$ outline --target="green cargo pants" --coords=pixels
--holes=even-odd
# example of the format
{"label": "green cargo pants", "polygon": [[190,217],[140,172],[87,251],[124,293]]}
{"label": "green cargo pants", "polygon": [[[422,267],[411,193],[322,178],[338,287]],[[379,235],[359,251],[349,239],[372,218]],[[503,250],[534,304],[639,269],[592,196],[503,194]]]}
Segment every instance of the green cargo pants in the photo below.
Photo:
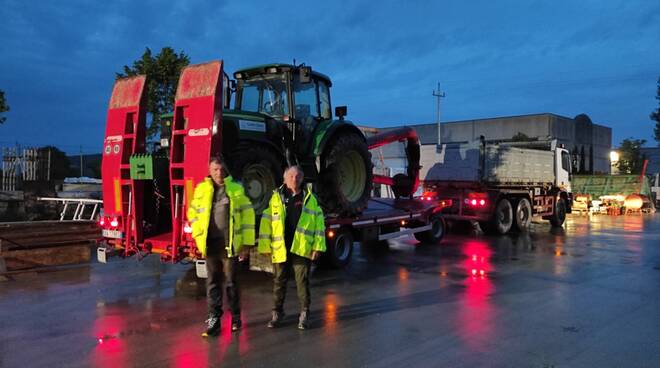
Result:
{"label": "green cargo pants", "polygon": [[311,259],[288,253],[286,262],[273,264],[274,274],[274,288],[273,292],[274,304],[273,310],[282,313],[286,292],[287,283],[290,278],[291,272],[294,274],[301,311],[308,311],[310,304],[309,276],[311,265]]}

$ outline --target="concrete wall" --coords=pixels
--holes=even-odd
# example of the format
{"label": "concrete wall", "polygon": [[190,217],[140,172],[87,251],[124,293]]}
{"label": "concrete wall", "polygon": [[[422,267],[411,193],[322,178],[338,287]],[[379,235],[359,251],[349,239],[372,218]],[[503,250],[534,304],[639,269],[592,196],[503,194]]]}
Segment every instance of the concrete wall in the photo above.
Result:
{"label": "concrete wall", "polygon": [[449,122],[441,124],[441,143],[463,143],[470,142],[479,138],[482,134],[488,141],[499,140],[509,140],[518,133],[523,133],[530,137],[539,137],[546,138],[552,134],[551,114],[539,114],[537,115],[532,115],[463,121],[455,122]]}

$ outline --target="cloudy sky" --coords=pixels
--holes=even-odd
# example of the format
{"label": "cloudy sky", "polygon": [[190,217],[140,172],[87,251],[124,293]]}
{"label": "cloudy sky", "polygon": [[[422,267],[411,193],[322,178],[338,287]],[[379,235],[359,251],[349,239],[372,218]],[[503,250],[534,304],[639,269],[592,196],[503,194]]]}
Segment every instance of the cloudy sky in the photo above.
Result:
{"label": "cloudy sky", "polygon": [[447,121],[548,112],[570,117],[586,112],[594,122],[613,127],[613,145],[630,136],[651,140],[653,125],[648,116],[659,105],[655,98],[660,68],[660,2],[656,0],[512,1],[329,1],[322,5],[309,2],[231,0],[201,1],[187,0],[165,5],[166,1],[45,1],[3,0],[0,9],[0,90],[4,90],[11,108],[5,124],[0,127],[0,146],[18,142],[25,145],[54,144],[71,153],[83,152],[100,152],[109,97],[116,72],[140,56],[147,46],[156,52],[167,45],[190,56],[192,64],[222,58],[229,73],[241,67],[275,61],[302,61],[333,78],[333,104],[349,106],[349,118],[360,125],[383,126],[435,122],[436,116],[433,92],[439,81],[446,96],[442,101],[442,121]]}

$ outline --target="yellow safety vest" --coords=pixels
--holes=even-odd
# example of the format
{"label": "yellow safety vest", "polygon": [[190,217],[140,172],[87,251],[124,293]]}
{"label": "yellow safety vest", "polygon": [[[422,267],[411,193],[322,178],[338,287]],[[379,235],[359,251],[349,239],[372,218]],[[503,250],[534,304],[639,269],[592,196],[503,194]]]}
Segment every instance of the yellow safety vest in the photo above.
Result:
{"label": "yellow safety vest", "polygon": [[[226,247],[228,256],[233,257],[238,254],[243,246],[253,246],[255,242],[255,215],[251,202],[244,192],[242,185],[234,181],[230,175],[224,179],[226,193],[230,201],[229,232],[229,240]],[[195,187],[193,198],[188,206],[187,215],[188,220],[191,224],[193,237],[202,257],[206,257],[206,243],[211,215],[211,211],[214,191],[213,180],[208,176]]]}
{"label": "yellow safety vest", "polygon": [[[302,211],[295,232],[291,249],[291,253],[311,259],[313,251],[325,252],[326,248],[325,239],[325,225],[323,212],[311,190],[310,185],[305,191]],[[259,253],[266,254],[270,253],[273,263],[285,263],[287,253],[284,239],[286,208],[283,204],[282,193],[286,190],[283,186],[273,192],[268,208],[264,210],[260,222],[258,244]]]}

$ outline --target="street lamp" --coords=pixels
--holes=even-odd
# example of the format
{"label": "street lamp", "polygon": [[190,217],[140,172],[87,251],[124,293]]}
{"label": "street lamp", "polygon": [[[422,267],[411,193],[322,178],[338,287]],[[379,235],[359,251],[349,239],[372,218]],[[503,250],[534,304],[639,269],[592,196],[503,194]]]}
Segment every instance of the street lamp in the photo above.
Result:
{"label": "street lamp", "polygon": [[617,165],[620,158],[618,151],[611,151],[610,154],[610,158],[611,174],[618,174],[618,169]]}
{"label": "street lamp", "polygon": [[619,161],[619,153],[616,151],[611,151],[610,154],[610,160],[613,164],[614,163]]}

